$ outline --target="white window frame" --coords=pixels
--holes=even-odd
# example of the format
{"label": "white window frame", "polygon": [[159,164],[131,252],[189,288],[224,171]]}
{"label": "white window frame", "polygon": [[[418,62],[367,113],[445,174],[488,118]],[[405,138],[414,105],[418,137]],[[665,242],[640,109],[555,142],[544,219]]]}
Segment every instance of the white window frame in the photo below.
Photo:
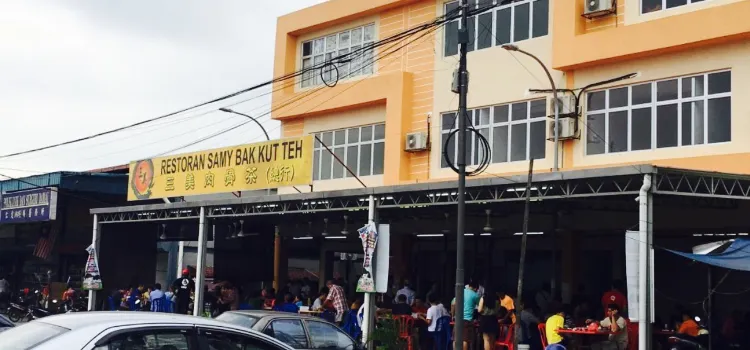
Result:
{"label": "white window frame", "polygon": [[[510,8],[510,42],[501,44],[513,44],[517,42],[528,40],[540,37],[548,36],[550,31],[550,22],[549,18],[550,4],[553,0],[548,0],[547,33],[544,35],[536,37],[533,36],[534,21],[534,5],[538,0],[516,0],[518,1],[492,8],[484,12],[474,15],[474,28],[473,39],[474,47],[468,51],[474,51],[491,48],[495,46],[499,46],[497,42],[497,13],[502,10]],[[516,7],[524,5],[529,4],[529,15],[528,38],[520,40],[515,40],[515,15]],[[479,49],[478,46],[479,32],[480,34],[479,16],[487,13],[492,13],[492,22],[490,30],[491,40],[491,45],[486,48]],[[448,1],[443,4],[443,10],[446,14],[448,5],[460,2],[458,0],[454,1]],[[480,0],[473,0],[475,8],[479,8],[479,4]],[[497,5],[498,2],[503,0],[492,0],[492,5]],[[452,22],[458,22],[458,28],[461,28],[461,22],[457,19]],[[445,56],[445,47],[443,47],[443,56],[448,57],[455,55]],[[446,35],[444,34],[443,40],[445,41]]]}
{"label": "white window frame", "polygon": [[[490,164],[503,164],[517,162],[524,162],[529,160],[531,151],[531,124],[538,122],[544,122],[545,128],[545,142],[547,138],[546,131],[547,124],[546,122],[547,112],[545,108],[545,115],[538,117],[531,118],[531,104],[535,101],[544,101],[545,107],[547,106],[547,99],[531,99],[533,100],[519,101],[489,106],[474,108],[466,111],[470,114],[472,123],[477,131],[484,129],[489,129],[487,140],[491,148],[494,144],[494,127],[508,126],[508,131],[506,149],[506,161],[502,162],[494,162],[492,158],[495,150],[491,149],[490,160]],[[526,124],[526,132],[525,159],[519,160],[512,160],[512,125]],[[457,129],[457,119],[452,128],[443,130],[443,119],[448,115],[455,114],[458,119],[458,111],[441,112],[440,137],[440,142],[441,158],[444,147],[442,142],[443,136]],[[512,105],[525,102],[527,119],[512,120]],[[474,148],[476,136],[473,132],[467,148],[467,165],[476,165],[473,160],[477,154],[478,150]],[[479,111],[483,109],[489,109],[489,124],[477,124],[473,123],[475,111]],[[495,107],[508,106],[508,121],[504,122],[495,122]],[[453,156],[454,162],[458,153],[458,132],[452,136],[454,144]],[[544,153],[546,158],[547,154],[546,149]],[[442,159],[441,162],[441,168],[447,168],[442,166]],[[481,123],[481,117],[478,121]]]}
{"label": "white window frame", "polygon": [[[692,147],[727,143],[732,141],[725,141],[709,143],[708,136],[709,125],[708,114],[708,101],[714,99],[732,97],[731,86],[729,92],[709,94],[708,90],[709,82],[709,75],[726,72],[732,73],[730,69],[721,70],[687,75],[652,81],[642,82],[624,86],[620,86],[587,92],[585,101],[588,101],[589,94],[600,92],[605,92],[605,109],[589,110],[587,104],[584,119],[586,127],[585,134],[584,152],[586,156],[597,156],[611,154],[609,129],[610,113],[627,111],[628,125],[626,150],[613,153],[637,152],[684,147]],[[677,105],[677,145],[668,147],[657,147],[657,110],[659,106]],[[695,144],[695,125],[691,124],[691,143],[683,146],[682,137],[682,111],[682,104],[695,102],[703,101],[703,143]],[[632,150],[632,111],[646,108],[650,109],[651,115],[651,148],[636,150]],[[606,145],[603,153],[589,154],[589,133],[588,118],[589,114],[604,114],[604,135],[598,135]],[[682,85],[684,79],[698,77],[703,77],[703,96],[682,97]],[[657,83],[677,80],[677,99],[657,101]],[[652,102],[632,105],[632,87],[649,84]],[[627,106],[609,108],[609,96],[611,90],[615,90],[627,87]],[[694,83],[691,92],[697,88]]]}
{"label": "white window frame", "polygon": [[[331,154],[331,177],[328,179],[321,179],[322,169],[322,157],[323,153],[328,153],[325,147],[326,145],[333,152],[338,148],[344,148],[344,153],[341,159],[344,164],[347,164],[349,146],[357,146],[357,154],[356,167],[351,169],[358,177],[363,176],[377,176],[383,174],[373,174],[375,159],[375,144],[385,144],[385,132],[382,139],[375,139],[375,126],[382,125],[385,130],[385,123],[372,124],[353,127],[340,129],[321,131],[314,134],[323,141],[323,134],[330,132],[332,133],[332,143],[324,145],[316,140],[314,143],[313,154],[319,151],[321,156],[317,158],[313,156],[313,175],[314,181],[323,181],[334,180],[354,177],[343,167],[343,177],[334,177],[333,170],[338,162]],[[361,149],[363,145],[370,145],[370,175],[360,175],[361,153]],[[366,127],[371,127],[372,138],[368,141],[362,141],[362,129]],[[358,129],[358,142],[349,142],[349,129]],[[344,143],[340,145],[335,144],[336,141],[335,136],[337,131],[344,131],[345,139]],[[385,149],[383,156],[385,160]],[[386,165],[384,159],[382,164]]]}
{"label": "white window frame", "polygon": [[[376,39],[376,32],[375,23],[369,23],[364,25],[304,41],[300,45],[300,60],[299,65],[300,69],[316,66],[315,59],[322,55],[322,61],[317,65],[333,60],[338,57],[352,52],[352,46],[360,46],[355,50],[359,50],[367,45],[375,43]],[[339,75],[338,79],[342,80],[364,75],[368,75],[373,74],[375,70],[374,63],[374,49],[372,48],[355,55],[347,56],[347,62],[338,62]],[[302,89],[324,85],[321,75],[322,66],[321,69],[316,69],[302,74],[299,78],[299,85]],[[359,29],[362,33],[360,44],[352,45],[352,32]],[[322,40],[323,53],[315,53],[315,42]],[[345,47],[341,46],[341,38],[343,34],[349,34],[348,46]],[[335,36],[335,46],[329,50],[327,45],[330,38]],[[310,54],[305,56],[304,47],[309,43],[310,45]],[[365,41],[365,32],[370,29],[371,38]],[[305,60],[309,60],[309,66],[305,66]],[[353,70],[351,68],[356,65],[360,68]],[[325,74],[336,74],[334,73],[324,73]]]}
{"label": "white window frame", "polygon": [[711,0],[686,0],[686,4],[682,5],[674,6],[676,7],[667,8],[667,1],[669,0],[661,0],[661,9],[648,12],[644,12],[643,4],[644,0],[639,0],[640,14],[644,15],[645,14],[649,14],[681,7],[684,6],[688,6],[694,4],[706,2]]}

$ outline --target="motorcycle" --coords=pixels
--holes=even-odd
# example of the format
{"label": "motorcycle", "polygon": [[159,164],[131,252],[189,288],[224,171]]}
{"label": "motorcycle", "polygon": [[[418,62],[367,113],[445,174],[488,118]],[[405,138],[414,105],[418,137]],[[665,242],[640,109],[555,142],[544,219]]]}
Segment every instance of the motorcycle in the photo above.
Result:
{"label": "motorcycle", "polygon": [[[34,295],[26,296],[19,296],[16,304],[13,302],[8,310],[8,318],[14,322],[18,322],[21,320],[25,320],[29,321],[52,315],[51,311],[40,306],[40,295],[38,290],[35,290]],[[58,301],[53,300],[53,304]]]}
{"label": "motorcycle", "polygon": [[708,350],[709,332],[703,323],[702,325],[700,317],[694,318],[701,328],[697,337],[681,334],[676,334],[668,338],[669,350]]}

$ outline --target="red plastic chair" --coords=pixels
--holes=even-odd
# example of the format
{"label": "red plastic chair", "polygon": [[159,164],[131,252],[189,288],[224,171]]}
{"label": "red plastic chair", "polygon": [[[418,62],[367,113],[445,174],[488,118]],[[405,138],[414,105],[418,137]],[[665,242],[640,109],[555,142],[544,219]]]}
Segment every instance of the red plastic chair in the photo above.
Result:
{"label": "red plastic chair", "polygon": [[539,323],[537,326],[540,335],[542,347],[546,349],[549,344],[547,339],[546,332],[546,324],[544,323]]}
{"label": "red plastic chair", "polygon": [[407,341],[407,350],[413,350],[413,339],[412,332],[414,328],[415,320],[411,315],[398,315],[393,317],[398,328],[399,334],[399,338]]}
{"label": "red plastic chair", "polygon": [[626,323],[628,338],[628,350],[638,350],[638,341],[639,323],[631,323],[629,319],[626,318]]}
{"label": "red plastic chair", "polygon": [[514,350],[513,346],[514,340],[513,340],[515,328],[513,324],[510,325],[504,324],[499,325],[499,339],[495,343],[495,348],[506,348],[509,350]]}

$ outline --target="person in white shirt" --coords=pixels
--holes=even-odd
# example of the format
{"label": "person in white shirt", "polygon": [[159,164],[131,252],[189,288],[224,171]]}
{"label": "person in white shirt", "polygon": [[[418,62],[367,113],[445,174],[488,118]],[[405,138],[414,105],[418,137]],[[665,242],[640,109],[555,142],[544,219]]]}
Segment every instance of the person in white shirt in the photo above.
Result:
{"label": "person in white shirt", "polygon": [[408,281],[404,281],[404,287],[396,292],[396,299],[397,301],[399,295],[405,295],[406,297],[406,304],[410,306],[412,306],[414,302],[415,296],[415,292],[411,289]]}
{"label": "person in white shirt", "polygon": [[327,297],[328,292],[328,288],[325,287],[320,290],[319,297],[315,299],[315,300],[312,305],[311,310],[314,311],[322,311],[323,307],[323,303],[324,303]]}
{"label": "person in white shirt", "polygon": [[428,299],[428,301],[431,305],[426,314],[418,316],[427,323],[428,327],[428,332],[436,332],[440,330],[437,327],[438,320],[442,317],[450,315],[446,308],[440,302],[436,296],[432,295]]}

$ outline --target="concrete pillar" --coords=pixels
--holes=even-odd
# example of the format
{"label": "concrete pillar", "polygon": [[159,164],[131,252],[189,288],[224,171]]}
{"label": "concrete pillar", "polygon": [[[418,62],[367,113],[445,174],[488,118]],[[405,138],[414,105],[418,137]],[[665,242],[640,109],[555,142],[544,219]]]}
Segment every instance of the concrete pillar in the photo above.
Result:
{"label": "concrete pillar", "polygon": [[193,315],[198,316],[202,315],[203,311],[203,293],[205,282],[206,255],[207,235],[207,221],[205,211],[205,207],[201,207],[200,209],[199,230],[198,239],[196,276]]}
{"label": "concrete pillar", "polygon": [[[94,213],[93,218],[92,246],[95,250],[95,259],[98,260],[99,251],[100,245],[101,231],[101,227],[98,221],[98,215]],[[88,309],[90,311],[94,311],[96,303],[96,291],[92,290],[89,290]]]}
{"label": "concrete pillar", "polygon": [[283,239],[280,234],[279,226],[275,226],[274,247],[274,276],[273,287],[278,293],[284,285],[285,286],[288,275],[288,262],[286,248]]}

